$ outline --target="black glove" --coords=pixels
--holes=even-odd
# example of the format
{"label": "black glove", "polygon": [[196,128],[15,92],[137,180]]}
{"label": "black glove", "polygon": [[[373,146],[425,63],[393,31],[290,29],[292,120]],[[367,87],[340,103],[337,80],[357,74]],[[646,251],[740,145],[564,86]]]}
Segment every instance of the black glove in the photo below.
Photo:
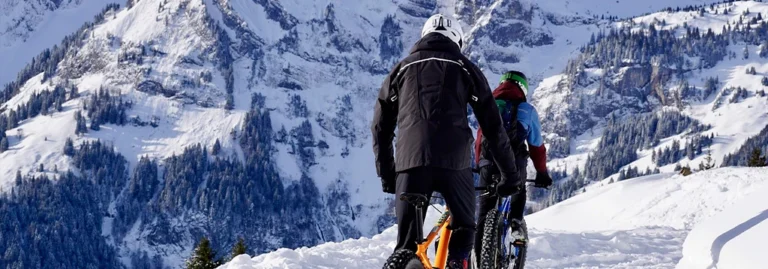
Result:
{"label": "black glove", "polygon": [[521,183],[519,180],[513,180],[518,177],[514,174],[512,178],[502,178],[498,183],[496,187],[497,194],[501,196],[508,196],[517,193],[522,190]]}
{"label": "black glove", "polygon": [[392,166],[385,169],[383,169],[380,174],[382,184],[382,188],[383,192],[393,194],[395,194],[396,190],[396,184],[397,174],[395,169],[394,166]]}
{"label": "black glove", "polygon": [[396,176],[383,176],[382,178],[381,176],[382,188],[383,192],[393,194],[395,194],[396,190]]}
{"label": "black glove", "polygon": [[546,188],[550,187],[553,183],[552,179],[547,172],[538,172],[535,181],[534,186],[538,188]]}
{"label": "black glove", "polygon": [[382,183],[382,190],[386,193],[395,194],[396,190],[396,183],[397,175],[396,168],[393,162],[389,162],[379,163],[377,161],[377,171]]}

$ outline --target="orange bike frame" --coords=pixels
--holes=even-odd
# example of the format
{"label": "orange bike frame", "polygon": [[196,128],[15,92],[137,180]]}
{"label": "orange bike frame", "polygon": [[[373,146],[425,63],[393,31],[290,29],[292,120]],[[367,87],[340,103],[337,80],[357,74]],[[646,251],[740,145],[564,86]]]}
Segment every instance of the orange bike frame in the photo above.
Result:
{"label": "orange bike frame", "polygon": [[[445,269],[447,261],[448,247],[451,235],[451,230],[447,228],[451,220],[450,212],[446,210],[432,229],[426,238],[426,240],[417,246],[417,250],[416,254],[424,266],[425,269]],[[432,243],[437,237],[439,233],[440,237],[440,240],[437,248],[434,268],[432,265],[427,254],[427,250]]]}

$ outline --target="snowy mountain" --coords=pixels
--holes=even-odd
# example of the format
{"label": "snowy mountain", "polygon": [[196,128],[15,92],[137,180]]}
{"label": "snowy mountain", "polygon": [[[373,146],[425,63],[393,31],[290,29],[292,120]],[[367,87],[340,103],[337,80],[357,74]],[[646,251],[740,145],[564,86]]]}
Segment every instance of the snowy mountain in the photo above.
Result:
{"label": "snowy mountain", "polygon": [[[768,263],[760,257],[762,253],[757,244],[759,240],[768,236],[765,198],[768,193],[768,170],[764,168],[722,168],[696,173],[687,177],[671,174],[652,175],[603,186],[526,217],[531,235],[526,268],[684,268],[688,269],[709,268],[764,268]],[[250,258],[247,254],[239,256],[220,268],[352,268],[375,268],[382,265],[394,247],[396,226],[376,236],[292,250],[284,249]],[[432,225],[439,214],[431,210],[424,227]]]}
{"label": "snowy mountain", "polygon": [[[29,64],[8,65],[2,73],[10,83],[0,93],[0,187],[6,197],[0,198],[0,215],[7,220],[0,229],[0,248],[11,249],[4,256],[17,267],[51,266],[58,267],[180,267],[199,237],[208,236],[216,250],[227,251],[241,236],[256,254],[284,247],[295,248],[385,233],[393,222],[390,196],[382,194],[372,164],[369,131],[372,104],[383,77],[417,39],[424,19],[437,11],[461,18],[470,41],[466,53],[478,63],[492,82],[509,68],[525,71],[536,89],[531,99],[541,112],[551,153],[550,168],[562,178],[555,191],[533,195],[541,205],[550,205],[600,185],[646,168],[672,172],[676,164],[697,166],[703,159],[707,142],[718,164],[766,126],[766,98],[759,94],[764,63],[757,41],[764,35],[756,14],[766,14],[764,3],[750,2],[718,5],[704,11],[656,12],[668,6],[668,1],[451,1],[405,0],[389,1],[133,0],[118,8],[109,1],[13,1],[0,3],[0,57]],[[685,59],[702,71],[675,67],[677,59],[651,60],[676,46],[671,37],[684,39],[685,25],[720,28],[741,18],[754,28],[689,39]],[[651,24],[668,34],[660,46],[642,53],[610,51],[621,34],[649,31]],[[638,126],[622,125],[627,117],[638,117],[637,122],[663,120],[670,127],[651,135]],[[657,162],[652,153],[670,148],[676,142],[694,149],[682,159],[671,152]],[[62,238],[49,254],[33,240],[45,232]],[[588,156],[597,152],[628,152],[627,156],[608,156],[598,165],[591,165]],[[606,139],[628,130],[638,131],[626,137],[647,137],[648,143]],[[616,66],[603,52],[626,53]],[[708,4],[714,1],[678,0],[676,6]],[[711,87],[710,95],[692,94],[673,99],[675,92],[703,92]],[[720,57],[704,64],[705,49]],[[695,47],[710,38],[714,47]],[[63,232],[74,225],[87,232]],[[59,246],[93,245],[91,250]],[[740,57],[745,46],[752,57],[744,59]],[[708,77],[719,77],[718,83],[705,83]],[[650,87],[646,77],[659,77]],[[755,66],[754,75],[744,72]]]}
{"label": "snowy mountain", "polygon": [[550,194],[548,203],[556,202],[580,192],[597,181],[601,184],[649,173],[670,172],[686,165],[696,169],[710,153],[714,164],[736,165],[727,155],[739,151],[740,165],[746,165],[745,152],[765,146],[759,142],[750,144],[749,149],[742,147],[747,140],[764,141],[763,134],[767,122],[764,72],[766,46],[763,35],[766,24],[763,19],[766,6],[758,2],[736,2],[726,4],[712,5],[660,12],[615,23],[615,29],[593,35],[581,54],[568,62],[565,73],[547,78],[537,88],[533,101],[548,120],[543,123],[552,152],[551,157],[563,157],[550,162],[550,168],[564,170],[569,178],[559,190]]}
{"label": "snowy mountain", "polygon": [[64,37],[73,33],[86,23],[90,21],[109,4],[123,3],[125,1],[109,0],[10,0],[0,2],[0,59],[3,59],[3,63],[0,67],[0,86],[12,81],[15,77],[30,60],[44,50],[60,43]]}

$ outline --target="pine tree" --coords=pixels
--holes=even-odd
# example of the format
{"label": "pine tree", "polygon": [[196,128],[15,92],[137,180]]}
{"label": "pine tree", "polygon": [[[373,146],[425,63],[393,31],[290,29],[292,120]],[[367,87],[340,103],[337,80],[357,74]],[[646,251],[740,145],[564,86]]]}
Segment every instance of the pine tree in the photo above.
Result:
{"label": "pine tree", "polygon": [[75,87],[73,86],[70,90],[70,99],[73,99],[78,97],[79,96],[77,87]]}
{"label": "pine tree", "polygon": [[48,107],[45,105],[44,105],[41,107],[40,114],[46,116],[44,115],[48,115]]}
{"label": "pine tree", "polygon": [[717,165],[716,164],[713,159],[711,154],[711,150],[707,149],[707,154],[703,161],[700,163],[699,164],[699,170],[701,171],[705,170],[709,170],[715,167]]}
{"label": "pine tree", "polygon": [[187,269],[213,269],[221,265],[221,262],[214,260],[216,255],[214,250],[210,247],[210,242],[207,237],[203,237],[195,248],[194,253],[186,262]]}
{"label": "pine tree", "polygon": [[702,163],[701,171],[702,170],[709,170],[715,167],[716,165],[716,164],[713,159],[711,153],[711,151],[708,151],[707,155]]}
{"label": "pine tree", "polygon": [[765,156],[762,156],[762,150],[759,148],[755,148],[752,152],[749,159],[748,160],[748,166],[751,167],[763,167],[768,166],[768,163]]}
{"label": "pine tree", "polygon": [[221,149],[221,145],[219,139],[216,139],[216,140],[213,146],[212,147],[211,154],[214,155],[218,155],[220,153]]}
{"label": "pine tree", "polygon": [[18,186],[19,185],[21,184],[23,179],[22,178],[21,171],[19,170],[18,169],[15,177],[15,182]]}
{"label": "pine tree", "polygon": [[232,258],[233,258],[239,255],[246,254],[247,252],[247,246],[246,246],[243,238],[239,238],[237,243],[233,246],[231,257]]}
{"label": "pine tree", "polygon": [[75,133],[78,135],[82,134],[87,133],[87,128],[85,119],[80,111],[79,111],[75,113],[76,125]]}
{"label": "pine tree", "polygon": [[4,151],[8,150],[9,146],[9,141],[8,143],[7,137],[2,137],[2,139],[0,139],[0,153],[4,152]]}
{"label": "pine tree", "polygon": [[63,109],[63,102],[61,98],[57,98],[55,103],[55,107],[56,111],[61,112]]}
{"label": "pine tree", "polygon": [[65,144],[63,149],[63,153],[68,156],[74,156],[74,151],[75,153],[73,142],[71,138],[67,138],[65,141]]}
{"label": "pine tree", "polygon": [[758,53],[758,56],[762,58],[768,57],[768,41],[763,41],[763,42],[760,46]]}
{"label": "pine tree", "polygon": [[101,130],[100,129],[100,124],[97,118],[92,118],[90,128],[95,131]]}
{"label": "pine tree", "polygon": [[745,46],[744,50],[743,48],[743,59],[749,59],[749,50],[748,46]]}

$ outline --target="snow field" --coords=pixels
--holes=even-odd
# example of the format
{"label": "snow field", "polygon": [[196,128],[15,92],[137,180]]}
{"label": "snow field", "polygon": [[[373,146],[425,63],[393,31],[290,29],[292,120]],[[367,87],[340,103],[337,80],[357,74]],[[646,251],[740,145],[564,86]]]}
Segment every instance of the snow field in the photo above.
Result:
{"label": "snow field", "polygon": [[[700,268],[739,269],[765,268],[768,264],[765,260],[765,240],[768,236],[768,185],[764,184],[760,186],[754,186],[753,192],[724,210],[697,225],[690,233],[684,244],[683,257],[677,268],[689,268],[696,269]],[[760,168],[762,178],[768,177],[768,169]]]}
{"label": "snow field", "polygon": [[[674,268],[683,256],[679,268],[708,268],[685,264],[688,259],[705,261],[712,242],[719,246],[723,244],[720,230],[729,231],[726,236],[733,239],[725,243],[720,259],[723,268],[765,268],[768,264],[764,259],[757,259],[760,240],[768,235],[764,220],[768,218],[765,198],[768,193],[768,168],[722,168],[695,173],[687,177],[669,174],[656,175],[632,179],[597,188],[527,217],[530,233],[530,244],[527,268]],[[230,269],[260,268],[374,268],[382,265],[394,247],[396,231],[394,226],[371,238],[352,239],[337,243],[327,243],[315,247],[292,250],[284,249],[254,257],[242,255],[219,268]],[[430,209],[425,226],[429,228],[438,214]]]}

